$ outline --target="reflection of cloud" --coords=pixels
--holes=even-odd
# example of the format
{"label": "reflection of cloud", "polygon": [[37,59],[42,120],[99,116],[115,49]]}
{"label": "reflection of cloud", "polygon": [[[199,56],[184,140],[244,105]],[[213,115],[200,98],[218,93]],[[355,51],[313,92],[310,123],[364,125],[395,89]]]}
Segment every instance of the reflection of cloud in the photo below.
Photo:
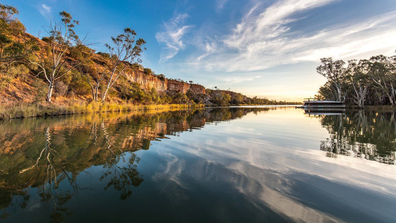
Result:
{"label": "reflection of cloud", "polygon": [[45,17],[49,17],[51,13],[51,7],[45,4],[42,4],[39,9],[40,14]]}
{"label": "reflection of cloud", "polygon": [[[173,138],[171,143],[163,145],[159,155],[163,158],[167,154],[177,154],[177,158],[166,159],[166,163],[162,168],[157,170],[155,180],[158,185],[166,185],[166,193],[173,194],[179,194],[183,189],[183,196],[189,196],[198,186],[214,192],[237,189],[244,197],[240,202],[250,202],[257,208],[264,205],[280,215],[296,221],[313,222],[326,222],[348,220],[348,216],[338,215],[341,219],[333,217],[334,211],[333,206],[356,213],[362,218],[375,219],[394,219],[394,216],[389,216],[389,210],[396,195],[396,167],[375,162],[347,157],[341,159],[330,159],[325,157],[324,152],[319,150],[319,140],[323,135],[321,131],[327,132],[316,119],[305,119],[299,111],[293,108],[275,112],[269,112],[259,116],[247,115],[238,124],[218,123],[216,127],[208,126],[194,133],[194,140],[185,132],[183,137]],[[370,202],[374,196],[379,208],[373,210],[364,202]],[[181,206],[185,204],[181,198],[176,205]],[[305,148],[296,147],[297,142]],[[357,193],[359,199],[354,198]],[[183,157],[188,157],[188,161]],[[238,196],[233,194],[229,196]]]}
{"label": "reflection of cloud", "polygon": [[[156,183],[162,187],[161,192],[166,194],[169,200],[175,208],[184,206],[188,201],[188,193],[199,185],[203,185],[207,191],[217,191],[226,184],[228,186],[225,189],[229,190],[228,187],[235,188],[242,194],[248,198],[242,201],[242,203],[249,202],[256,208],[260,208],[263,203],[273,211],[282,216],[284,215],[296,221],[313,222],[339,222],[341,221],[326,214],[308,207],[281,193],[284,192],[289,192],[292,183],[277,173],[240,162],[232,162],[228,167],[220,163],[198,157],[186,164],[183,160],[177,159],[170,159],[163,171],[157,172],[153,178]],[[188,188],[181,186],[187,184],[191,184],[196,186]],[[170,156],[162,152],[160,156]],[[255,177],[251,177],[253,173]],[[216,210],[216,207],[211,208]]]}
{"label": "reflection of cloud", "polygon": [[188,14],[179,14],[173,18],[169,21],[164,23],[163,26],[162,31],[156,33],[156,38],[159,43],[163,43],[166,44],[164,48],[166,52],[161,55],[160,62],[164,62],[174,57],[179,51],[185,47],[182,39],[184,36],[192,26],[184,25],[185,21],[188,17]]}

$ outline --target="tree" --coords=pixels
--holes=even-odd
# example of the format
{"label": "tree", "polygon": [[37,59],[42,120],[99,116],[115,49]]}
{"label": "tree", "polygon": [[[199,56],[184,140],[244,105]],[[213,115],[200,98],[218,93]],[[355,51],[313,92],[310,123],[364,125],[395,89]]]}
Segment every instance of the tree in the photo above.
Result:
{"label": "tree", "polygon": [[104,73],[100,71],[99,65],[91,63],[93,64],[83,65],[79,65],[78,69],[81,75],[84,77],[86,81],[89,85],[91,89],[92,99],[94,102],[98,101],[99,95],[99,89],[105,77]]}
{"label": "tree", "polygon": [[8,23],[16,18],[13,17],[18,14],[19,14],[19,12],[16,7],[12,7],[14,6],[0,4],[0,20],[1,20],[6,23]]}
{"label": "tree", "polygon": [[15,16],[20,12],[15,7],[7,5],[0,4],[0,61],[1,65],[9,65],[17,61],[22,60],[22,55],[24,51],[24,45],[18,42],[13,42],[11,36],[13,29],[22,29],[18,31],[24,31],[25,29],[24,27]]}
{"label": "tree", "polygon": [[365,103],[366,98],[368,89],[370,85],[369,78],[368,79],[369,65],[369,61],[365,60],[360,60],[358,63],[357,60],[350,60],[349,62],[348,60],[347,78],[350,84],[352,85],[354,93],[353,99],[354,103],[358,105],[358,107],[363,108]]}
{"label": "tree", "polygon": [[55,21],[51,22],[50,26],[50,30],[48,32],[49,36],[46,40],[48,44],[46,47],[48,49],[43,49],[35,53],[37,61],[31,61],[31,63],[37,65],[41,71],[37,74],[43,74],[48,83],[48,92],[46,98],[46,102],[51,102],[52,98],[53,91],[56,81],[69,73],[72,68],[69,64],[68,68],[66,65],[66,55],[71,46],[73,46],[79,39],[77,35],[74,30],[75,25],[79,25],[79,22],[73,19],[69,13],[63,11],[58,14],[61,16],[61,25]]}
{"label": "tree", "polygon": [[112,41],[112,45],[106,44],[105,45],[109,53],[110,59],[109,70],[106,88],[102,96],[102,102],[105,102],[108,91],[116,82],[119,77],[124,74],[129,65],[135,62],[141,63],[141,58],[140,60],[141,53],[146,49],[141,47],[146,43],[144,39],[140,38],[137,40],[135,40],[136,32],[129,28],[125,28],[123,34],[121,34],[116,37],[111,37]]}
{"label": "tree", "polygon": [[395,87],[396,87],[394,83],[396,78],[395,77],[395,60],[393,56],[389,58],[382,55],[377,55],[379,56],[374,56],[370,58],[369,62],[369,74],[371,79],[380,91],[378,92],[387,96],[391,105],[395,105]]}
{"label": "tree", "polygon": [[321,95],[320,99],[333,100],[337,100],[337,92],[333,82],[331,82],[327,81],[324,85],[320,87],[318,91],[319,95]]}
{"label": "tree", "polygon": [[92,100],[96,102],[99,98],[99,89],[105,77],[104,71],[101,71],[99,64],[94,61],[93,58],[94,54],[94,50],[91,49],[82,42],[84,41],[79,41],[79,43],[71,49],[71,56],[79,62],[76,67],[80,74],[86,81],[91,88]]}
{"label": "tree", "polygon": [[342,84],[345,74],[345,70],[344,66],[345,62],[342,60],[338,60],[334,61],[331,57],[327,58],[321,58],[321,63],[323,64],[317,67],[317,72],[327,78],[328,80],[335,89],[336,90],[337,98],[338,101],[342,101],[343,99]]}

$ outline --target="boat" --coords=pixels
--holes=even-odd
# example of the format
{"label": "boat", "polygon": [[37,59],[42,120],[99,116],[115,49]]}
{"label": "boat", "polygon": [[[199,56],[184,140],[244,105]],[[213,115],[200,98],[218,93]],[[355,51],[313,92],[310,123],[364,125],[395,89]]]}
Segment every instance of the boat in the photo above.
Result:
{"label": "boat", "polygon": [[317,111],[336,112],[341,112],[345,111],[345,105],[344,101],[324,101],[316,100],[313,98],[305,98],[303,106],[297,107],[295,108],[302,108],[307,111],[310,112]]}

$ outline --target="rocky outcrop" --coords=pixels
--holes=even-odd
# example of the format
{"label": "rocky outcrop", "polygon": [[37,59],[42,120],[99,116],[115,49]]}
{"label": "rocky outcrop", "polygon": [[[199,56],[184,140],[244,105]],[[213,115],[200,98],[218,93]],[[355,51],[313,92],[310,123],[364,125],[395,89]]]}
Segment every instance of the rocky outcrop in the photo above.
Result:
{"label": "rocky outcrop", "polygon": [[164,92],[166,91],[178,93],[186,93],[190,90],[197,94],[205,94],[206,92],[204,86],[197,84],[191,84],[178,80],[163,78],[159,77],[155,75],[146,73],[141,69],[137,69],[132,72],[127,74],[126,73],[127,79],[131,82],[136,83],[140,85],[142,89],[150,91],[153,87],[158,92]]}
{"label": "rocky outcrop", "polygon": [[126,75],[128,80],[134,83],[138,83],[141,87],[141,88],[146,90],[150,90],[153,88],[155,88],[157,92],[163,92],[167,90],[168,86],[168,80],[166,79],[162,79],[156,76],[151,74],[147,74],[139,69],[127,74]]}

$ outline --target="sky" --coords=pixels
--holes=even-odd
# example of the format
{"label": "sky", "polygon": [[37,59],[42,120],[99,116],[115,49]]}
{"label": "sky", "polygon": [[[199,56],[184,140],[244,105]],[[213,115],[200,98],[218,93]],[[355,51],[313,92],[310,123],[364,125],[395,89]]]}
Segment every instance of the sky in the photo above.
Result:
{"label": "sky", "polygon": [[146,50],[142,56],[142,66],[151,68],[156,74],[162,74],[170,78],[178,78],[200,84],[208,88],[217,88],[239,92],[249,96],[255,96],[278,100],[301,101],[307,97],[314,96],[320,86],[326,82],[325,78],[316,73],[316,68],[320,63],[320,58],[331,57],[344,60],[369,58],[374,55],[383,54],[388,56],[394,55],[396,48],[396,0],[217,0],[116,0],[110,1],[98,0],[2,0],[2,4],[7,4],[17,7],[20,13],[18,17],[26,27],[28,32],[36,36],[44,37],[51,19],[59,19],[59,11],[68,11],[80,24],[75,30],[80,37],[86,36],[90,47],[98,51],[105,51],[104,44],[110,43],[111,37],[122,33],[124,28],[129,27],[136,31],[138,37],[146,40]]}

